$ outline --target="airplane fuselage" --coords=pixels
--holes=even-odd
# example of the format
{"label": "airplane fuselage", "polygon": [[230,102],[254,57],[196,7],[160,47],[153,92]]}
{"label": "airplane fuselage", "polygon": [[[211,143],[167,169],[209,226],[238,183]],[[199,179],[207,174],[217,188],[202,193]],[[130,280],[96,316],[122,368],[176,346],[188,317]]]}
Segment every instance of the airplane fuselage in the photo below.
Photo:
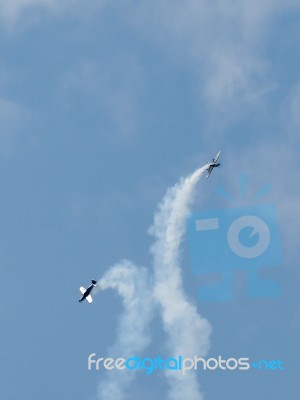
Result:
{"label": "airplane fuselage", "polygon": [[86,298],[90,293],[92,290],[94,286],[95,285],[90,285],[87,289],[85,293],[84,293],[82,297],[79,301],[80,302],[86,299]]}
{"label": "airplane fuselage", "polygon": [[[81,299],[78,301],[80,302],[84,301],[90,294],[94,287],[96,286],[97,282],[94,280],[92,280],[92,284],[85,290],[84,288],[80,288],[80,289],[82,292],[83,293]],[[88,301],[91,302],[91,301],[92,300]],[[89,300],[88,298],[87,300]]]}
{"label": "airplane fuselage", "polygon": [[208,179],[210,175],[214,168],[219,167],[220,165],[220,163],[218,163],[218,159],[220,155],[221,151],[219,151],[215,157],[215,158],[211,159],[213,160],[207,164],[207,169],[206,167],[207,173],[207,174],[205,178]]}

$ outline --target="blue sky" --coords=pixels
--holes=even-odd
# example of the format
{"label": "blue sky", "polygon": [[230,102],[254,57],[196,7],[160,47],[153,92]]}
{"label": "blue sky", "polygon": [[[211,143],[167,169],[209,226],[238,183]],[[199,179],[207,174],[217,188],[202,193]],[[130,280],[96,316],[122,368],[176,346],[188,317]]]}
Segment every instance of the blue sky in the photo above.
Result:
{"label": "blue sky", "polygon": [[[287,367],[284,372],[214,373],[197,376],[205,400],[213,400],[228,396],[233,399],[273,398],[296,398],[299,348],[299,271],[297,247],[299,234],[299,175],[298,170],[300,87],[299,63],[300,55],[299,2],[295,1],[218,1],[154,1],[138,4],[134,1],[108,1],[0,0],[1,37],[0,74],[0,218],[2,289],[0,362],[2,374],[2,397],[11,400],[22,397],[27,400],[60,398],[95,399],[98,383],[106,377],[101,373],[87,371],[87,356],[92,352],[106,355],[116,336],[117,324],[122,308],[116,292],[107,291],[98,295],[91,307],[78,303],[78,287],[102,276],[110,266],[124,258],[151,269],[150,247],[152,240],[147,233],[157,206],[167,188],[209,160],[217,150],[222,149],[222,165],[209,180],[198,184],[193,211],[229,207],[216,193],[217,186],[221,185],[238,197],[240,171],[249,175],[249,197],[267,183],[273,186],[266,200],[276,204],[284,263],[268,275],[282,285],[282,296],[274,299],[249,299],[244,292],[246,276],[242,272],[236,276],[234,300],[230,303],[202,304],[197,298],[202,279],[194,275],[186,245],[182,265],[184,286],[189,298],[212,326],[210,355],[240,356],[282,359]],[[146,377],[140,373],[128,392],[131,399],[166,398],[166,382],[162,375]],[[150,325],[153,341],[148,351],[152,354],[163,352],[165,337],[158,314]]]}

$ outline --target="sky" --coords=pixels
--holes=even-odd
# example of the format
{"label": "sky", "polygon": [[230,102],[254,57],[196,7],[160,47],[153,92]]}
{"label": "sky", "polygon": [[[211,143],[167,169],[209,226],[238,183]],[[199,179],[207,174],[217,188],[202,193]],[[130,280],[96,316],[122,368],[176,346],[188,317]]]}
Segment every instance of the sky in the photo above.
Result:
{"label": "sky", "polygon": [[[103,371],[87,371],[87,357],[91,353],[107,357],[122,332],[120,322],[126,311],[117,290],[98,292],[92,305],[78,303],[79,287],[89,285],[90,279],[101,279],[112,266],[125,259],[146,270],[150,277],[158,270],[161,257],[153,261],[153,235],[149,234],[149,228],[168,189],[206,163],[221,149],[221,165],[208,180],[202,179],[196,184],[191,214],[242,207],[240,188],[241,176],[247,176],[247,205],[266,184],[273,188],[258,204],[275,205],[282,260],[275,268],[262,268],[260,274],[280,285],[281,293],[278,297],[247,297],[246,289],[248,276],[243,268],[234,272],[232,299],[226,302],[202,302],[199,294],[204,285],[215,279],[226,263],[210,275],[195,273],[190,247],[192,239],[184,235],[179,265],[183,290],[189,302],[210,326],[208,357],[249,357],[253,359],[281,359],[285,366],[284,371],[222,371],[196,372],[203,400],[269,398],[274,400],[298,398],[299,318],[300,305],[298,252],[299,222],[299,174],[298,163],[300,116],[300,27],[300,2],[295,0],[187,1],[155,0],[149,2],[92,0],[86,3],[75,0],[0,0],[0,222],[2,287],[0,347],[1,397],[7,399],[71,399],[100,400],[98,386],[109,379]],[[123,394],[124,399],[168,399],[168,379],[160,372],[147,376],[141,370]],[[162,312],[156,309],[147,327],[149,342],[142,355],[166,355],[169,335]],[[230,194],[230,203],[219,194],[224,190]],[[199,258],[204,260],[199,243]]]}

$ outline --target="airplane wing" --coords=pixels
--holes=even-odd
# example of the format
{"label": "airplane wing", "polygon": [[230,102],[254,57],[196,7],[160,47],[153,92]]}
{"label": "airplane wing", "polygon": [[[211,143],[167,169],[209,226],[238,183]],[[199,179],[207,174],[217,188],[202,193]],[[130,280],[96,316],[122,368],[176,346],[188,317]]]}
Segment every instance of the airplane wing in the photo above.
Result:
{"label": "airplane wing", "polygon": [[217,162],[221,152],[220,150],[215,157],[214,160],[214,162]]}
{"label": "airplane wing", "polygon": [[208,179],[213,169],[213,167],[212,166],[208,166],[210,167],[206,170],[208,171],[206,177],[204,178]]}
{"label": "airplane wing", "polygon": [[90,296],[89,294],[86,298],[86,300],[89,302],[87,303],[92,303],[93,301],[91,294]]}
{"label": "airplane wing", "polygon": [[206,179],[208,179],[212,171],[212,169],[208,170],[208,172],[205,178]]}
{"label": "airplane wing", "polygon": [[80,291],[83,295],[86,291],[86,289],[84,287],[80,287]]}

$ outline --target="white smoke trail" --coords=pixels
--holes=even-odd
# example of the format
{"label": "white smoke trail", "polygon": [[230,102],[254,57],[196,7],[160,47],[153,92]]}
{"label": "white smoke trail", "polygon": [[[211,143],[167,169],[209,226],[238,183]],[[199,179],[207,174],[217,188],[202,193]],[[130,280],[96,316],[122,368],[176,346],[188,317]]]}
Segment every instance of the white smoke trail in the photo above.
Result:
{"label": "white smoke trail", "polygon": [[[187,357],[199,356],[204,357],[208,351],[211,328],[207,320],[199,315],[195,306],[189,302],[183,290],[180,265],[180,247],[185,231],[186,221],[196,184],[207,167],[205,165],[167,191],[154,218],[154,224],[149,230],[156,240],[151,248],[153,256],[154,272],[154,287],[145,268],[138,268],[129,261],[124,261],[112,267],[98,283],[95,292],[109,288],[116,289],[123,300],[124,310],[119,322],[117,341],[111,350],[110,357],[125,358],[141,354],[149,344],[148,326],[152,317],[153,307],[158,303],[161,307],[163,324],[167,337],[170,356],[176,357],[180,355]],[[203,400],[194,371],[189,371],[185,376],[177,371],[165,371],[169,382],[169,399],[174,400]],[[103,400],[122,400],[134,376],[133,371],[124,370],[115,372],[110,371],[106,381],[100,383],[98,387],[98,399]]]}
{"label": "white smoke trail", "polygon": [[[168,336],[168,344],[170,355],[175,357],[181,355],[186,357],[193,356],[205,356],[209,347],[209,336],[211,332],[211,327],[208,321],[199,315],[195,306],[188,301],[182,287],[182,281],[180,263],[180,247],[186,228],[186,220],[189,214],[189,208],[193,199],[194,187],[207,167],[205,165],[167,191],[154,218],[154,223],[149,232],[154,236],[155,241],[151,249],[154,260],[154,297],[162,307],[162,317],[164,329]],[[169,398],[173,400],[203,400],[200,391],[195,372],[189,371],[186,375],[182,375],[176,371],[167,371],[166,375],[169,381]]]}
{"label": "white smoke trail", "polygon": [[[117,334],[117,338],[113,347],[110,351],[110,357],[119,358],[119,357],[126,358],[142,353],[150,342],[148,325],[151,319],[153,301],[150,281],[146,268],[138,268],[129,261],[125,260],[120,263],[110,268],[97,285],[98,289],[96,291],[112,288],[117,290],[122,299],[124,310],[120,319]],[[102,400],[122,400],[126,395],[126,391],[134,377],[134,372],[125,369],[125,370],[110,371],[107,375],[107,379],[99,384],[98,389],[98,397]]]}

